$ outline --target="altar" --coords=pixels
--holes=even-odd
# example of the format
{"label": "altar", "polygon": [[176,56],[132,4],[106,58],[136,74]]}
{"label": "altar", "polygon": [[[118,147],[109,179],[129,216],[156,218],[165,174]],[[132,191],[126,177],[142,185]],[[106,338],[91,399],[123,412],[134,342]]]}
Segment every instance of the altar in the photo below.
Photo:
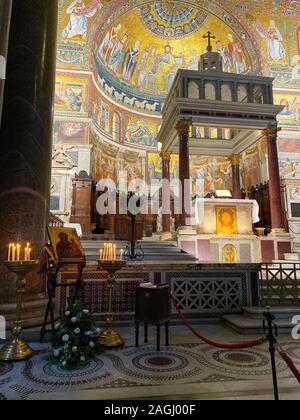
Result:
{"label": "altar", "polygon": [[200,262],[207,263],[233,264],[240,263],[256,263],[261,261],[260,240],[254,233],[253,229],[253,225],[259,222],[259,208],[258,203],[254,200],[228,199],[205,199],[197,198],[194,202],[192,229],[179,230],[178,235],[178,243],[182,250],[196,256]]}

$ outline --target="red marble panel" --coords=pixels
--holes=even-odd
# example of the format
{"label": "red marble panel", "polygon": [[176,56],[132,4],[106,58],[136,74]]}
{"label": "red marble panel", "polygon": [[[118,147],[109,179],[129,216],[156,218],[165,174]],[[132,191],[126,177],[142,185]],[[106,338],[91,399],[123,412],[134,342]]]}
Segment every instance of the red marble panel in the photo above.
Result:
{"label": "red marble panel", "polygon": [[274,259],[275,261],[275,245],[274,241],[270,240],[262,241],[261,240],[262,259],[263,262],[265,263],[269,263],[273,262]]}
{"label": "red marble panel", "polygon": [[289,242],[278,242],[278,258],[281,260],[285,259],[284,258],[284,254],[289,253],[291,253],[291,243]]}

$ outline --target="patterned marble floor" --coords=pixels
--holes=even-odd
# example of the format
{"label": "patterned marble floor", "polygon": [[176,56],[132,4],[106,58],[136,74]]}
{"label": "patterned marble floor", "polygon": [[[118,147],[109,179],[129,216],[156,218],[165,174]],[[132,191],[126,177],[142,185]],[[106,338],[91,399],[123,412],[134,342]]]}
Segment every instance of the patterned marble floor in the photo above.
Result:
{"label": "patterned marble floor", "polygon": [[[141,346],[138,350],[132,346],[132,331],[123,331],[128,343],[125,348],[106,352],[90,363],[83,369],[73,372],[66,372],[46,361],[50,345],[33,345],[37,352],[33,358],[24,362],[12,364],[0,363],[0,399],[17,400],[40,399],[98,399],[139,398],[163,398],[170,399],[177,395],[179,399],[212,399],[215,393],[215,399],[226,399],[234,395],[238,398],[255,396],[259,387],[269,392],[259,395],[272,396],[272,386],[270,364],[267,345],[249,350],[219,350],[200,343],[184,331],[177,327],[173,327],[171,332],[173,344],[167,349],[165,348],[158,354],[153,344]],[[279,358],[277,362],[279,381],[285,392],[300,396],[300,387],[293,379],[285,364]],[[295,362],[300,366],[300,343],[282,337],[281,342]],[[217,338],[223,341],[241,341],[242,337],[218,329],[216,333]]]}

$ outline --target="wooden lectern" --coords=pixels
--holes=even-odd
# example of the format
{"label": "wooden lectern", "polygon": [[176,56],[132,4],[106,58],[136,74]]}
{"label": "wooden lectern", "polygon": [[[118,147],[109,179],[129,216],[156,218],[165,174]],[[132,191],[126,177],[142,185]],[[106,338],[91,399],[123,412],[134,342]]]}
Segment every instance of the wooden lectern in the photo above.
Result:
{"label": "wooden lectern", "polygon": [[139,347],[139,329],[140,323],[144,323],[145,327],[145,343],[148,343],[148,324],[154,324],[157,328],[157,351],[160,351],[160,344],[161,326],[165,324],[166,338],[166,346],[169,347],[169,325],[171,317],[171,310],[170,287],[167,285],[163,285],[156,288],[137,287],[136,292],[136,311],[135,315],[136,333],[136,347]]}

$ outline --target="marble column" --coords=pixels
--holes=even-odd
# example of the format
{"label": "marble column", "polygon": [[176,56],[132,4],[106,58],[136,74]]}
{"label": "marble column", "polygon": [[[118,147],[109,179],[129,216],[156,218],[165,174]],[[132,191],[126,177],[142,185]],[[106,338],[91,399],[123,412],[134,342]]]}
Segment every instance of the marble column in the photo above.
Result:
{"label": "marble column", "polygon": [[6,71],[7,53],[9,36],[10,22],[11,14],[12,0],[2,0],[0,3],[0,35],[1,33],[0,40],[0,126],[1,124],[1,120],[4,88],[6,76]]}
{"label": "marble column", "polygon": [[[10,328],[15,314],[15,277],[8,272],[1,263],[7,256],[7,243],[14,241],[30,241],[33,249],[32,258],[42,259],[49,213],[50,180],[51,168],[53,107],[55,80],[58,4],[57,0],[27,0],[25,1],[13,1],[8,51],[7,72],[3,104],[2,125],[0,134],[1,142],[0,167],[0,276],[1,282],[0,305],[0,315],[5,316]],[[44,276],[37,271],[28,279],[25,296],[24,309],[24,327],[30,327],[41,325],[46,301],[46,286]]]}
{"label": "marble column", "polygon": [[[171,229],[171,210],[170,206],[171,200],[171,194],[170,187],[164,187],[163,190],[163,203],[168,201],[166,200],[168,200],[170,213],[165,215],[163,211],[163,213],[162,219],[163,218],[162,222],[163,226],[163,233],[170,233]],[[171,153],[169,152],[161,152],[160,156],[162,160],[162,178],[170,183],[170,169]]]}
{"label": "marble column", "polygon": [[191,124],[191,121],[179,120],[176,126],[176,129],[178,133],[179,139],[179,176],[182,186],[182,194],[181,198],[182,204],[181,225],[182,227],[191,225],[189,221],[191,214],[190,202],[190,198],[191,194],[190,185],[187,181],[190,181],[190,167],[189,144],[189,136]]}
{"label": "marble column", "polygon": [[269,187],[270,203],[271,215],[272,231],[276,233],[278,231],[280,232],[285,231],[282,205],[281,186],[280,172],[279,165],[277,143],[277,133],[282,129],[274,128],[264,130],[264,134],[266,139],[268,150],[268,157],[269,179]]}
{"label": "marble column", "polygon": [[232,167],[232,197],[235,199],[242,199],[241,183],[240,172],[240,163],[241,159],[240,155],[232,155],[229,159],[231,163]]}

